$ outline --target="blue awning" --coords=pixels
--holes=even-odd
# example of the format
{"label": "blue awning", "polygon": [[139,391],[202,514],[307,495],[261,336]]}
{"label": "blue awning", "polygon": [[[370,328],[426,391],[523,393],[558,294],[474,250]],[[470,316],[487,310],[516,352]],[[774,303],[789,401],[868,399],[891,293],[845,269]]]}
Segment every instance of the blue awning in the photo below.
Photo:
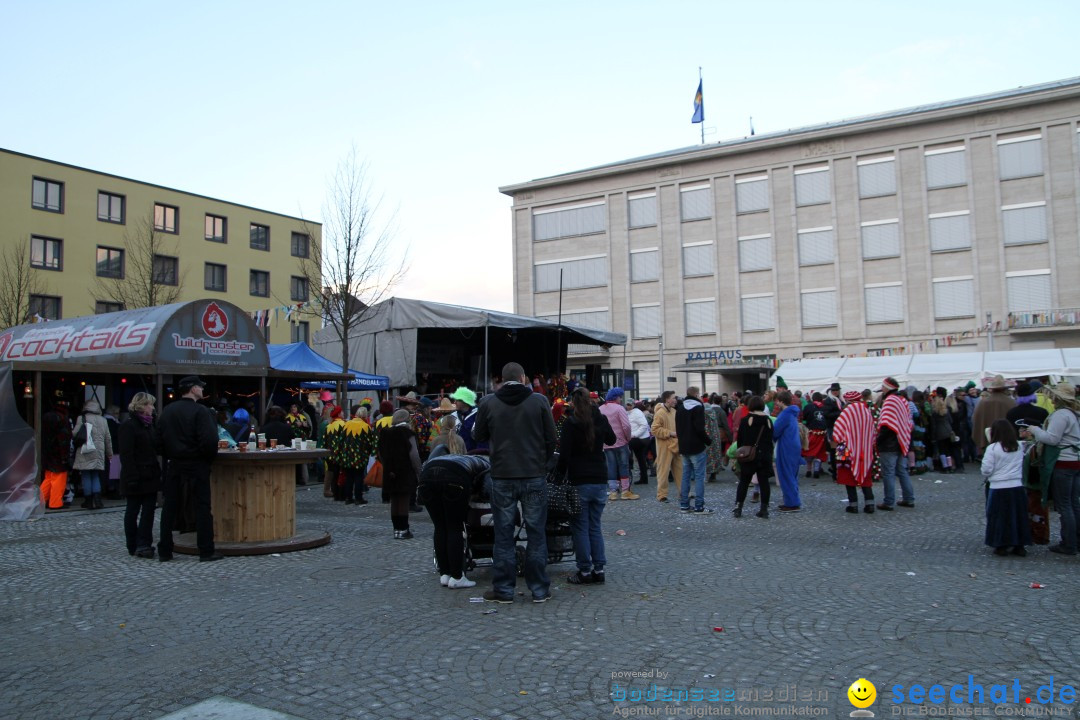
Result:
{"label": "blue awning", "polygon": [[[339,365],[317,353],[303,342],[288,344],[267,344],[271,370],[292,373],[302,373],[313,380],[300,383],[304,389],[335,389],[336,380],[321,380],[320,377],[338,377],[342,375]],[[350,369],[348,374],[355,376],[348,383],[348,390],[389,390],[389,377],[369,374]]]}

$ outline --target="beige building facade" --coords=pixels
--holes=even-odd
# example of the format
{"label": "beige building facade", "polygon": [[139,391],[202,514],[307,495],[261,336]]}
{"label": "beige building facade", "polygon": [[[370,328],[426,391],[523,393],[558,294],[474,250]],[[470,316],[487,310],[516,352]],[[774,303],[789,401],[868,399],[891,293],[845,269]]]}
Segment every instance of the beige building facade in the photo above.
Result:
{"label": "beige building facade", "polygon": [[[51,320],[125,309],[122,288],[146,279],[177,293],[176,302],[218,297],[251,312],[311,301],[300,265],[320,240],[321,225],[306,220],[0,149],[0,251],[25,250],[21,258],[30,266],[37,288],[29,300],[29,315]],[[284,313],[272,313],[264,331],[270,343],[307,342],[319,326],[317,315],[305,311],[286,319]],[[153,257],[145,256],[145,238],[152,232],[155,239]]]}
{"label": "beige building facade", "polygon": [[1080,77],[1064,81],[789,131],[667,152],[499,188],[512,198],[515,313],[555,317],[561,304],[564,321],[628,334],[627,348],[575,348],[570,368],[593,364],[639,371],[641,396],[703,380],[708,391],[759,387],[777,362],[806,357],[1080,346]]}

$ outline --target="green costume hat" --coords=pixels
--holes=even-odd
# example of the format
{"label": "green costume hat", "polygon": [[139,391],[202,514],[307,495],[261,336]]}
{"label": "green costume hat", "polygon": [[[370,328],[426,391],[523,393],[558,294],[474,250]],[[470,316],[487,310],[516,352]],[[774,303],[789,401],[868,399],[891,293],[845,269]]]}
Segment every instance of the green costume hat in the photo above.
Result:
{"label": "green costume hat", "polygon": [[777,389],[788,389],[788,386],[781,376],[777,375],[775,377]]}

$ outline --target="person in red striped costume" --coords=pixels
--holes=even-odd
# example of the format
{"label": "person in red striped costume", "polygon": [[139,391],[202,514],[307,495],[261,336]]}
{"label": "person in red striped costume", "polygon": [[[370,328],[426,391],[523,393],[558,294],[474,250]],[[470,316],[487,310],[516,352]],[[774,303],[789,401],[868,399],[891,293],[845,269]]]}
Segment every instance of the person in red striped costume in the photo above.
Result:
{"label": "person in red striped costume", "polygon": [[831,443],[835,450],[837,474],[836,482],[846,487],[849,505],[845,508],[847,513],[858,513],[858,488],[862,488],[865,513],[874,513],[875,507],[872,485],[873,475],[872,470],[874,458],[877,427],[870,408],[861,399],[861,392],[853,390],[843,394],[844,406],[833,427]]}
{"label": "person in red striped costume", "polygon": [[[876,447],[880,461],[884,491],[883,502],[877,506],[877,510],[892,511],[894,504],[907,508],[914,508],[914,492],[908,471],[907,454],[910,447],[913,422],[909,405],[905,398],[898,394],[898,383],[893,377],[886,377],[878,391],[882,393]],[[901,486],[902,498],[899,504],[895,502],[895,482],[898,477]]]}

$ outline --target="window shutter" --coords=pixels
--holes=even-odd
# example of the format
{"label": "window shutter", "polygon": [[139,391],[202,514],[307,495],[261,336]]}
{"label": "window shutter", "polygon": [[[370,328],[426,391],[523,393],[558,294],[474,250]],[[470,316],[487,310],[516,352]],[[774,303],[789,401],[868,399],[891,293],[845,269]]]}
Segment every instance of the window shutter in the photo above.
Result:
{"label": "window shutter", "polygon": [[796,201],[799,206],[827,203],[830,201],[830,170],[795,174]]}
{"label": "window shutter", "polygon": [[632,325],[633,337],[638,338],[660,337],[661,315],[661,308],[658,306],[649,306],[647,307],[638,307],[632,308]]}
{"label": "window shutter", "polygon": [[970,317],[975,315],[974,288],[973,279],[958,279],[954,280],[933,282],[935,318],[942,319],[960,317]]}
{"label": "window shutter", "polygon": [[800,264],[804,266],[830,263],[834,261],[835,254],[833,229],[829,229],[798,233],[799,254]]}
{"label": "window shutter", "polygon": [[769,269],[773,266],[772,255],[772,246],[771,237],[763,237],[742,240],[738,240],[739,254],[739,271],[746,272]]}
{"label": "window shutter", "polygon": [[683,246],[683,273],[685,277],[693,276],[712,275],[715,271],[715,265],[713,249],[713,245],[711,243],[704,245]]}
{"label": "window shutter", "polygon": [[833,289],[828,291],[805,292],[801,294],[802,306],[802,327],[824,327],[837,325],[836,300],[836,293]]}
{"label": "window shutter", "polygon": [[659,253],[656,249],[651,251],[635,252],[630,253],[631,277],[632,282],[659,280]]}
{"label": "window shutter", "polygon": [[1035,138],[1029,140],[999,144],[1000,179],[1009,179],[1043,175],[1041,149],[1041,139]]}
{"label": "window shutter", "polygon": [[863,259],[894,257],[900,256],[899,223],[896,221],[885,224],[865,225],[861,228],[863,252]]}
{"label": "window shutter", "polygon": [[1011,312],[1035,311],[1052,309],[1052,299],[1051,278],[1050,274],[1014,276],[1006,278],[1009,310]]}
{"label": "window shutter", "polygon": [[890,160],[885,162],[878,162],[860,165],[858,167],[858,174],[860,197],[864,198],[871,197],[891,195],[896,193],[895,161]]}
{"label": "window shutter", "polygon": [[741,304],[743,331],[772,330],[775,326],[773,315],[773,295],[758,297],[742,297]]}
{"label": "window shutter", "polygon": [[707,301],[689,301],[685,303],[686,335],[701,334],[711,334],[716,332],[715,309],[715,300]]}
{"label": "window shutter", "polygon": [[681,200],[681,220],[685,222],[695,220],[712,218],[711,206],[712,204],[710,187],[699,188],[680,192]]}
{"label": "window shutter", "polygon": [[559,281],[560,269],[563,270],[563,288],[568,289],[601,286],[607,284],[607,257],[539,264],[535,265],[535,292],[557,291],[559,287]]}
{"label": "window shutter", "polygon": [[970,219],[968,214],[954,216],[930,218],[929,222],[930,232],[930,244],[932,252],[966,248],[970,248]]}
{"label": "window shutter", "polygon": [[655,226],[657,223],[656,200],[656,195],[651,196],[632,198],[629,199],[629,226],[632,228]]}
{"label": "window shutter", "polygon": [[904,302],[903,286],[869,287],[865,288],[866,323],[897,322],[903,320]]}
{"label": "window shutter", "polygon": [[534,240],[540,241],[565,237],[571,237],[604,232],[605,228],[605,214],[606,204],[600,204],[549,212],[534,212]]}
{"label": "window shutter", "polygon": [[1004,244],[1009,245],[1046,242],[1048,238],[1045,206],[1036,206],[1032,207],[1004,209],[1002,213]]}
{"label": "window shutter", "polygon": [[768,180],[763,178],[758,180],[736,183],[736,198],[737,212],[744,213],[761,211],[769,209],[768,187]]}
{"label": "window shutter", "polygon": [[927,186],[931,189],[962,185],[966,184],[965,156],[966,150],[962,149],[955,151],[926,155]]}

